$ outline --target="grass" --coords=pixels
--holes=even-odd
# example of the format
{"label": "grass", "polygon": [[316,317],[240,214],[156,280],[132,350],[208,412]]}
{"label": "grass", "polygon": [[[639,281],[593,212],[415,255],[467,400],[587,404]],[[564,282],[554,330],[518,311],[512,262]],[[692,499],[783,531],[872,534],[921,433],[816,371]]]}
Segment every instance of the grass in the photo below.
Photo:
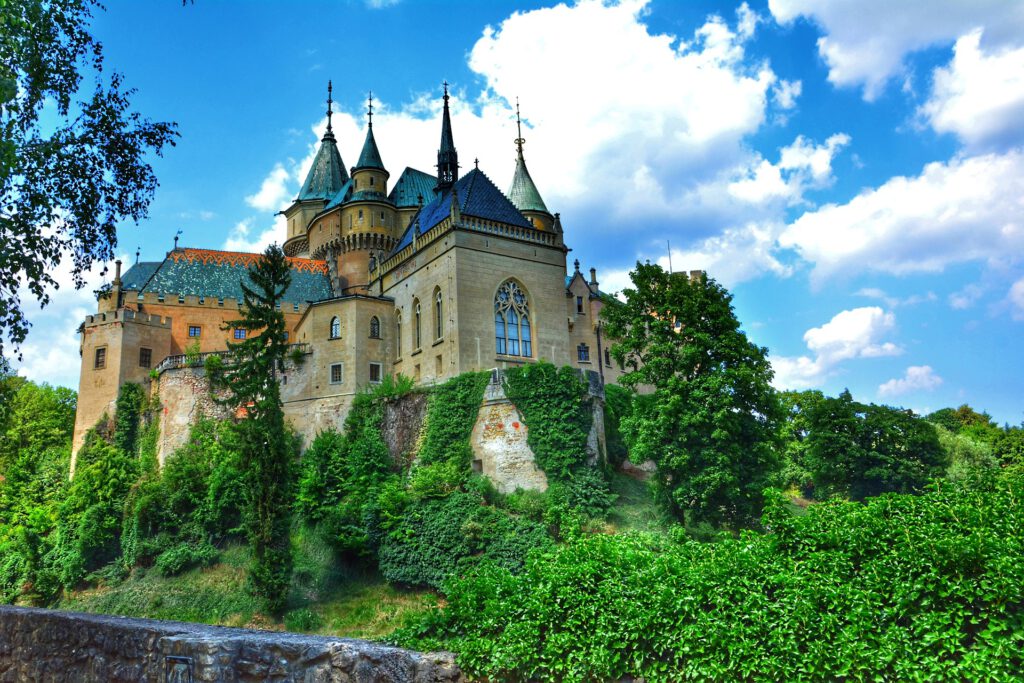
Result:
{"label": "grass", "polygon": [[614,532],[641,531],[659,533],[666,529],[666,520],[663,513],[656,504],[648,482],[636,479],[620,472],[616,472],[611,475],[609,482],[610,490],[619,496],[609,513],[608,522]]}
{"label": "grass", "polygon": [[56,608],[89,612],[274,630],[285,630],[357,638],[382,638],[415,616],[436,605],[436,596],[430,591],[403,590],[391,586],[375,571],[363,567],[342,564],[315,533],[299,530],[295,535],[295,567],[288,611],[280,621],[260,611],[259,602],[246,591],[246,570],[249,560],[249,549],[244,545],[229,546],[221,555],[220,562],[208,568],[194,569],[173,577],[162,577],[154,570],[136,570],[131,577],[117,583],[74,592],[60,601]]}

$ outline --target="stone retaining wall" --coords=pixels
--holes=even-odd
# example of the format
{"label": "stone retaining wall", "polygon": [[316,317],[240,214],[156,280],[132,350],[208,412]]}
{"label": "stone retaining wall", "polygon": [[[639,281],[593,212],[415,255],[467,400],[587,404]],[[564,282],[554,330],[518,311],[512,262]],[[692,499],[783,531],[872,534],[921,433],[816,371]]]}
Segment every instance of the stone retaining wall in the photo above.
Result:
{"label": "stone retaining wall", "polygon": [[449,653],[420,653],[363,641],[268,631],[258,631],[193,624],[5,606],[0,606],[0,682],[96,683],[172,683],[213,682],[239,683],[272,681],[276,683],[387,682],[438,683],[465,680]]}

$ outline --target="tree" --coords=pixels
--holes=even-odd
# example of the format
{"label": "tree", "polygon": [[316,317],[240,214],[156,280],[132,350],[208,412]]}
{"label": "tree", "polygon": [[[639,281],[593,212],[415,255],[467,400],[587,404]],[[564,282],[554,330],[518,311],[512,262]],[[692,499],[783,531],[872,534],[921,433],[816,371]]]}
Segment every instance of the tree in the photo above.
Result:
{"label": "tree", "polygon": [[740,329],[727,290],[705,275],[691,279],[681,273],[669,274],[656,265],[638,265],[631,275],[633,288],[624,290],[625,303],[613,303],[604,308],[608,336],[615,340],[610,353],[630,370],[619,381],[630,387],[648,385],[654,389],[649,410],[636,410],[623,421],[623,430],[630,443],[632,457],[653,459],[658,465],[657,480],[663,501],[672,513],[688,522],[737,525],[751,524],[759,514],[763,489],[777,465],[775,451],[781,408],[770,383],[773,373],[764,348],[752,344]]}
{"label": "tree", "polygon": [[290,545],[292,460],[294,456],[294,442],[285,425],[277,374],[283,366],[287,347],[285,320],[279,304],[291,280],[290,269],[282,249],[275,244],[269,247],[248,272],[251,285],[242,282],[244,309],[243,318],[226,323],[226,329],[241,328],[248,332],[243,342],[229,344],[227,363],[208,362],[211,385],[226,394],[220,400],[246,414],[237,426],[241,465],[246,477],[245,506],[245,528],[254,553],[248,581],[253,593],[265,600],[270,612],[281,613],[287,597],[292,565]]}
{"label": "tree", "polygon": [[[0,356],[7,338],[16,349],[25,339],[29,325],[23,314],[18,289],[23,282],[43,306],[49,301],[48,287],[58,287],[51,272],[66,258],[72,259],[72,276],[77,288],[84,284],[83,275],[94,263],[113,259],[117,224],[128,217],[137,222],[144,218],[158,181],[145,158],[149,152],[159,153],[177,137],[175,123],[152,122],[129,108],[133,89],[125,89],[118,72],[104,79],[102,47],[87,30],[97,0],[9,0],[4,3],[0,25],[0,307]],[[91,95],[80,91],[86,73],[95,78]]]}
{"label": "tree", "polygon": [[931,479],[943,475],[945,458],[934,426],[907,410],[855,402],[847,390],[835,398],[826,397],[810,409],[807,462],[814,478],[816,493],[848,496],[856,501],[887,492],[916,493]]}

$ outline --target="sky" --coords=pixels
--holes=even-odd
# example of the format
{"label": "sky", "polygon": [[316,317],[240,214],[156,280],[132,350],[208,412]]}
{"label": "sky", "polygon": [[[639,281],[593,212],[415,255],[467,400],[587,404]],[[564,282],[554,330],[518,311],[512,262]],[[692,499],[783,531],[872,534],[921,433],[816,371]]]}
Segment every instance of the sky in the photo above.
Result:
{"label": "sky", "polygon": [[[145,221],[118,229],[122,260],[162,260],[180,229],[182,246],[254,251],[285,237],[278,212],[295,197],[324,130],[327,80],[334,80],[334,127],[344,162],[354,165],[364,138],[367,94],[373,92],[375,137],[393,180],[407,165],[432,173],[440,132],[441,82],[451,83],[454,136],[463,170],[475,163],[503,189],[514,172],[515,100],[521,102],[527,165],[550,211],[560,213],[571,260],[596,269],[603,291],[622,291],[637,260],[682,270],[702,269],[733,292],[736,314],[749,338],[768,349],[779,389],[850,390],[857,400],[908,407],[921,413],[966,403],[1012,425],[1024,422],[1024,3],[995,0],[779,0],[736,2],[645,0],[580,0],[572,3],[355,0],[320,3],[110,0],[92,24],[111,68],[137,89],[134,106],[151,119],[176,121],[182,137],[163,157],[151,160],[160,184]],[[111,277],[95,274],[76,292],[67,273],[56,273],[61,286],[46,309],[26,306],[32,325],[18,369],[32,379],[77,388],[79,368],[77,323],[96,306],[91,291]]]}

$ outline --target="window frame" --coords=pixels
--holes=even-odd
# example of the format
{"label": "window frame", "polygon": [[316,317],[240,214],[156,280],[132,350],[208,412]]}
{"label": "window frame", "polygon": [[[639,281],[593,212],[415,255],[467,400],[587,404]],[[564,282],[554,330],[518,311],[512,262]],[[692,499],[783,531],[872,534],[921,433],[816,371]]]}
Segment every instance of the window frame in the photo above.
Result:
{"label": "window frame", "polygon": [[152,368],[152,349],[145,347],[139,347],[139,367],[147,368]]}
{"label": "window frame", "polygon": [[247,330],[244,328],[237,328],[237,327],[233,329],[233,339],[238,340],[245,340],[247,337]]}
{"label": "window frame", "polygon": [[188,337],[190,338],[197,339],[201,338],[202,329],[202,325],[198,325],[188,324]]}
{"label": "window frame", "polygon": [[511,278],[502,282],[495,292],[494,299],[495,350],[498,355],[526,358],[533,358],[533,330],[536,325],[530,306],[529,294],[518,280]]}
{"label": "window frame", "polygon": [[[333,363],[328,366],[328,383],[332,385],[337,385],[344,384],[344,362],[340,362],[336,363]],[[334,378],[336,368],[338,372],[338,380]]]}
{"label": "window frame", "polygon": [[380,321],[379,317],[374,315],[375,316],[371,316],[369,323],[369,338],[376,339],[381,339],[380,328]]}
{"label": "window frame", "polygon": [[328,339],[332,340],[341,338],[341,324],[339,316],[332,316],[329,325],[329,334]]}
{"label": "window frame", "polygon": [[580,343],[577,347],[578,362],[591,363],[590,354],[590,347],[585,343]]}
{"label": "window frame", "polygon": [[[382,383],[383,371],[383,364],[379,362],[369,362],[369,382],[372,384],[378,384]],[[374,370],[377,370],[377,378],[374,380]]]}
{"label": "window frame", "polygon": [[94,349],[94,363],[93,370],[101,370],[106,369],[107,346],[99,346]]}

